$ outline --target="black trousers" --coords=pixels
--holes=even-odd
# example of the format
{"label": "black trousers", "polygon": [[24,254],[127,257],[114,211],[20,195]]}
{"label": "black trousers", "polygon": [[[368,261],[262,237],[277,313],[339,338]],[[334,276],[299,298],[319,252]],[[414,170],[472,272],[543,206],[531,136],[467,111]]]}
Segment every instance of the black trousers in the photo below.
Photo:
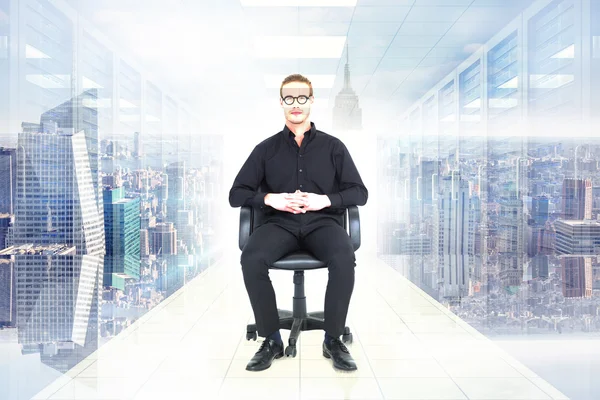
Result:
{"label": "black trousers", "polygon": [[334,337],[342,336],[354,285],[356,260],[351,241],[347,233],[340,225],[332,221],[312,226],[293,229],[286,229],[276,224],[267,223],[258,227],[250,236],[241,254],[241,262],[244,280],[253,311],[259,336],[266,337],[279,329],[279,319],[274,289],[269,276],[269,266],[290,252],[303,249],[308,251],[328,266],[329,276],[325,297],[324,312],[324,331]]}

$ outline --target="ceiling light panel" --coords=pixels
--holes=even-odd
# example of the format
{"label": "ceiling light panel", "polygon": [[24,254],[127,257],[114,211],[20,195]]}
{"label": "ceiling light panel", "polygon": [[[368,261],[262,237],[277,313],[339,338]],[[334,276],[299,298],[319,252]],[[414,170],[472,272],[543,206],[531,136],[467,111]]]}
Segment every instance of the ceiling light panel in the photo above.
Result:
{"label": "ceiling light panel", "polygon": [[342,54],[346,40],[346,36],[259,36],[254,38],[254,47],[257,58],[339,58]]}

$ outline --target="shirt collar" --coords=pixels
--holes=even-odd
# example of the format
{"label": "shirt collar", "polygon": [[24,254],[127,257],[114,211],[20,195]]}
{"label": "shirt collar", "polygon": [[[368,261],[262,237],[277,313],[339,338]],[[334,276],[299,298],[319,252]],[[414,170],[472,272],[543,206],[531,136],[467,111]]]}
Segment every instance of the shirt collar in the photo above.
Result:
{"label": "shirt collar", "polygon": [[[315,137],[316,129],[314,122],[310,122],[311,126],[309,130],[304,133],[305,138],[312,138],[314,135]],[[295,138],[295,136],[293,132],[289,129],[287,125],[285,125],[283,131],[285,136],[291,138]]]}

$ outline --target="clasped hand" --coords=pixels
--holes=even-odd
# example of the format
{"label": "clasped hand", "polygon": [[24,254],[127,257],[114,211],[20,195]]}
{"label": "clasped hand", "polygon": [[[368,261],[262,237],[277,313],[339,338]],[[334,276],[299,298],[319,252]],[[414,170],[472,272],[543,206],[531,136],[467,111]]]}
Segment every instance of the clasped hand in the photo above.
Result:
{"label": "clasped hand", "polygon": [[329,197],[326,195],[321,195],[313,193],[308,193],[298,190],[293,193],[287,193],[269,194],[266,204],[278,210],[296,214],[301,213],[305,213],[308,211],[318,211],[331,205]]}

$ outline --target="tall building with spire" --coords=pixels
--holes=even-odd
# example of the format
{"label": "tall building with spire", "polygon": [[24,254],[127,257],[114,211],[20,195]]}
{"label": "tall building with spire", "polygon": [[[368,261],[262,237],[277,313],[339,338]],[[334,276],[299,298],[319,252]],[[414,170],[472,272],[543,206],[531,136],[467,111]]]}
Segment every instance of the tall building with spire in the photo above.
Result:
{"label": "tall building with spire", "polygon": [[348,44],[346,44],[346,53],[347,59],[344,71],[344,85],[342,89],[336,97],[333,112],[333,128],[335,131],[360,130],[362,129],[362,111],[359,106],[359,102],[358,97],[351,86],[350,78],[349,53]]}

